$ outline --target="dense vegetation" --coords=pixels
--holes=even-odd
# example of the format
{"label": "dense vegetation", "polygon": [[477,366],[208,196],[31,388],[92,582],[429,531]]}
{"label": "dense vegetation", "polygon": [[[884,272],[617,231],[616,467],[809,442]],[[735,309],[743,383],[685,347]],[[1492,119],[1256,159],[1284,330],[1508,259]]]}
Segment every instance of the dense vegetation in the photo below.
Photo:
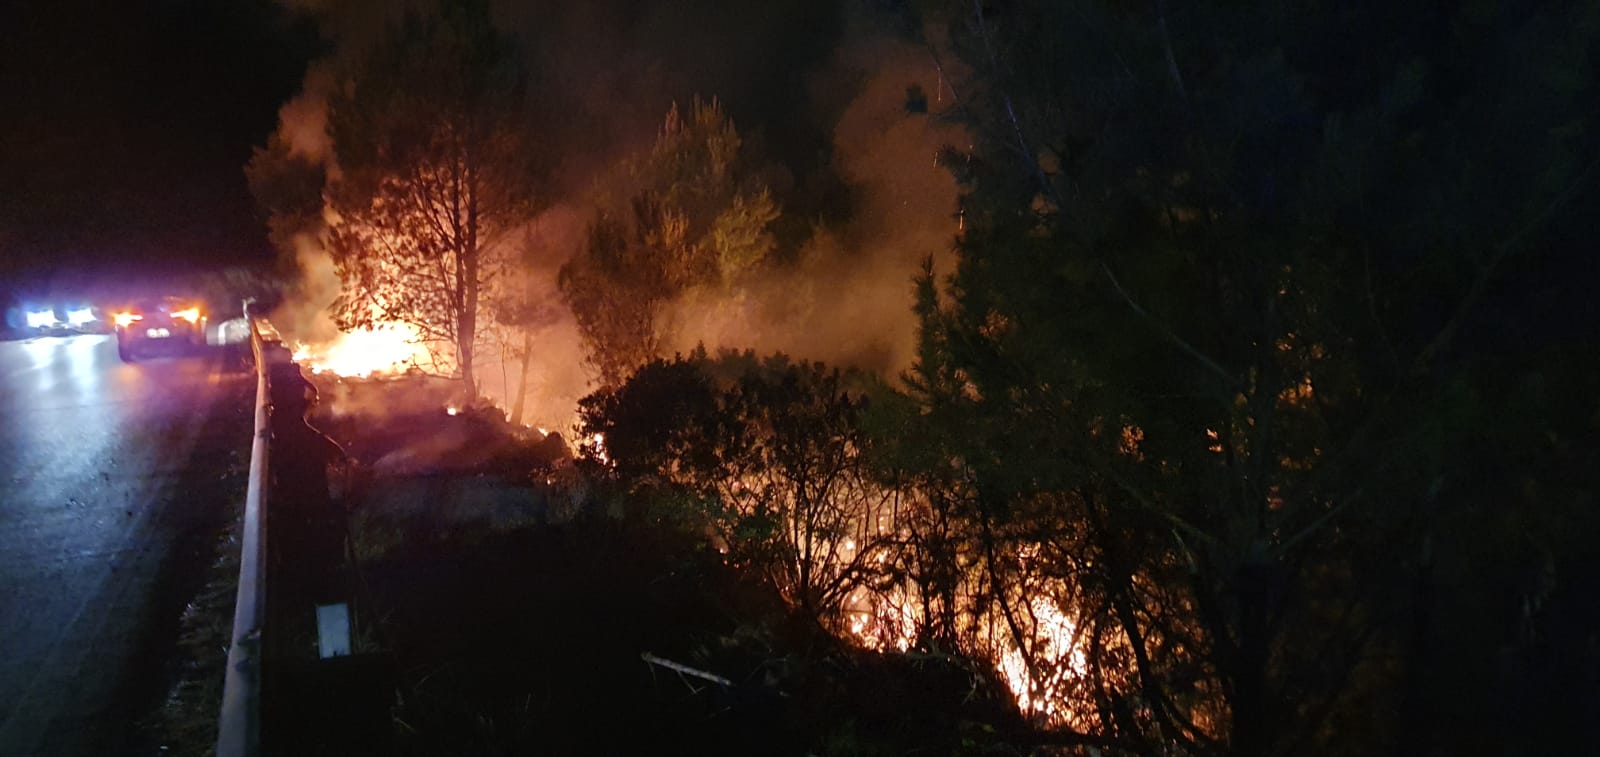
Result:
{"label": "dense vegetation", "polygon": [[[698,545],[769,589],[805,628],[882,654],[958,660],[1005,682],[1030,727],[1011,742],[1145,754],[1569,751],[1600,699],[1596,550],[1597,313],[1578,283],[1594,280],[1600,2],[1270,2],[1190,4],[1023,0],[1003,3],[929,1],[876,8],[880,32],[924,49],[942,90],[907,89],[904,109],[966,135],[937,158],[961,188],[947,249],[932,248],[916,281],[916,361],[903,375],[875,376],[777,354],[666,355],[666,305],[689,292],[752,296],[756,272],[798,269],[837,217],[765,163],[714,99],[671,111],[655,141],[597,173],[584,234],[558,280],[601,388],[582,402],[583,467],[610,510]],[[498,317],[460,286],[480,270],[398,200],[370,192],[373,235],[454,250],[433,272],[457,286],[410,295],[450,303],[453,342]],[[417,166],[369,163],[371,187],[410,191],[405,174]],[[497,106],[464,118],[500,147],[501,116],[522,112]],[[347,288],[385,279],[350,262],[381,251],[344,249]],[[494,183],[535,176],[523,163],[490,183],[492,197],[532,198]],[[472,167],[478,159],[463,153],[441,165]],[[271,180],[269,152],[253,174]]]}
{"label": "dense vegetation", "polygon": [[1437,10],[1387,4],[1248,4],[1227,7],[1028,2],[930,9],[950,29],[958,117],[975,141],[947,157],[963,187],[956,270],[928,270],[919,283],[920,355],[904,386],[852,393],[839,373],[806,363],[699,355],[651,364],[585,402],[586,431],[605,434],[609,473],[630,496],[694,519],[734,560],[766,575],[798,613],[869,646],[956,652],[1001,668],[1036,725],[1060,742],[1138,753],[1263,753],[1563,749],[1597,704],[1593,551],[1596,390],[1592,313],[1559,279],[1595,270],[1577,251],[1592,236],[1596,170],[1594,59],[1600,9],[1594,4],[1466,4],[1437,25]]}

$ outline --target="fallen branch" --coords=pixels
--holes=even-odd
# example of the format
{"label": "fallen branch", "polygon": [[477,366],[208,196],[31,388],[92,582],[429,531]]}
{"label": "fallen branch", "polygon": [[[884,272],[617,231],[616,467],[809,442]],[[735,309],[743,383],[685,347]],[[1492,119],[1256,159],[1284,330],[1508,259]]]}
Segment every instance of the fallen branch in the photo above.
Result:
{"label": "fallen branch", "polygon": [[641,657],[647,664],[658,665],[675,671],[681,674],[692,676],[727,687],[733,687],[733,682],[726,678],[654,655],[648,652],[642,652]]}

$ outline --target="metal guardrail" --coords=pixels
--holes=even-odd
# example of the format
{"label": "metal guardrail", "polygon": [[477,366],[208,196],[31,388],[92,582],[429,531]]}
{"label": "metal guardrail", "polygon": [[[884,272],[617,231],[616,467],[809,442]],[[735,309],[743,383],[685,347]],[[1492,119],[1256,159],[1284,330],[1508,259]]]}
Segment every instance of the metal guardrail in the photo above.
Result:
{"label": "metal guardrail", "polygon": [[246,314],[251,326],[251,339],[258,379],[253,443],[242,528],[240,569],[232,631],[219,720],[216,753],[219,757],[255,757],[260,753],[261,737],[262,626],[265,615],[266,542],[265,515],[267,499],[270,417],[269,366],[289,359],[277,331],[269,322],[250,313],[247,306]]}

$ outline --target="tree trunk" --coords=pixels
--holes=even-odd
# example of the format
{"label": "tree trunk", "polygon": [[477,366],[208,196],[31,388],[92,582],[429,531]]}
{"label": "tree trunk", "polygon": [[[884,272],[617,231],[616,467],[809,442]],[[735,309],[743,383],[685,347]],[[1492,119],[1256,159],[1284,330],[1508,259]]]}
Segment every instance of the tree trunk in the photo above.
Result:
{"label": "tree trunk", "polygon": [[1434,597],[1432,570],[1432,532],[1425,527],[1420,550],[1421,554],[1415,576],[1411,606],[1412,610],[1399,723],[1405,724],[1400,744],[1404,754],[1424,754],[1431,742],[1434,728],[1434,706],[1430,700],[1428,687],[1431,670],[1431,626]]}
{"label": "tree trunk", "polygon": [[1240,632],[1236,665],[1231,738],[1232,753],[1238,757],[1262,757],[1268,752],[1268,722],[1266,687],[1266,675],[1269,652],[1268,621],[1272,591],[1273,565],[1264,555],[1251,555],[1239,569]]}
{"label": "tree trunk", "polygon": [[480,296],[479,259],[476,206],[476,196],[468,196],[467,201],[468,211],[466,227],[466,235],[461,253],[460,273],[462,289],[462,304],[456,336],[459,362],[461,367],[463,384],[469,398],[474,401],[478,396],[473,364],[477,309]]}
{"label": "tree trunk", "polygon": [[477,294],[476,285],[469,280],[468,290],[457,331],[457,348],[458,360],[462,374],[463,386],[470,399],[476,399],[477,393],[473,362],[473,350]]}
{"label": "tree trunk", "polygon": [[521,367],[517,391],[512,406],[510,422],[514,425],[520,425],[522,422],[531,371],[533,340],[531,329],[524,329],[523,336]]}

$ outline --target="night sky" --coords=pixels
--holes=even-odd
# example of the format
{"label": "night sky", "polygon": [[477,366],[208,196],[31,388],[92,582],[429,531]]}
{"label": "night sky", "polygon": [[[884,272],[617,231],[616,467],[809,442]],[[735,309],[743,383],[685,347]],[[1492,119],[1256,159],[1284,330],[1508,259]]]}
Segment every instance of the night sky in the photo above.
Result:
{"label": "night sky", "polygon": [[292,17],[271,0],[25,0],[0,4],[0,251],[13,278],[92,276],[95,270],[259,262],[272,255],[241,169],[255,146],[274,128],[277,108],[298,89],[307,61],[318,53],[320,42],[312,24]]}

